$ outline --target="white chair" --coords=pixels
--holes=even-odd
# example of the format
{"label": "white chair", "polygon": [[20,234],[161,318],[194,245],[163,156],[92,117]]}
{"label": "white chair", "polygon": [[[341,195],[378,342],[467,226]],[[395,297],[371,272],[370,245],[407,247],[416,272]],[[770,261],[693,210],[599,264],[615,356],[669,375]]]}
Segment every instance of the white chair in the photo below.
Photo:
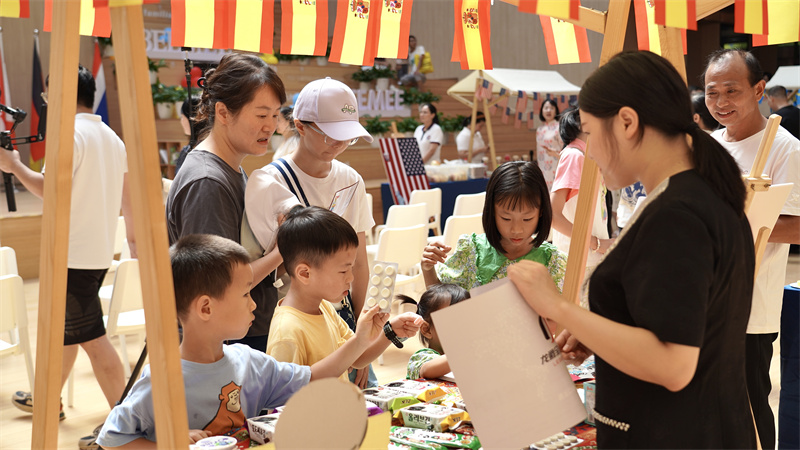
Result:
{"label": "white chair", "polygon": [[[369,216],[373,218],[373,197],[371,193],[366,193],[367,208],[369,212]],[[366,231],[366,245],[370,245],[374,244],[373,231],[372,227]]]}
{"label": "white chair", "polygon": [[438,236],[442,235],[441,224],[442,194],[441,188],[432,188],[434,189],[420,190],[415,190],[411,192],[409,203],[412,205],[422,203],[426,204],[428,217],[428,228],[434,231],[434,235]]}
{"label": "white chair", "polygon": [[447,220],[445,224],[443,236],[438,236],[430,237],[426,240],[430,243],[435,242],[442,242],[451,248],[451,254],[455,249],[456,245],[461,235],[474,233],[479,234],[484,232],[482,221],[483,213],[466,216],[450,216]]}
{"label": "white chair", "polygon": [[18,275],[18,268],[16,258],[15,250],[10,247],[0,247],[0,275]]}
{"label": "white chair", "polygon": [[[126,230],[126,224],[123,216],[119,216],[118,218],[114,241],[114,255],[122,254],[123,252],[127,251]],[[107,275],[116,271],[122,257],[121,255],[119,260],[112,258],[111,265],[108,270]]]}
{"label": "white chair", "polygon": [[455,201],[453,213],[454,216],[462,216],[478,214],[483,212],[486,192],[474,194],[462,194],[457,196]]}
{"label": "white chair", "polygon": [[[22,278],[15,274],[0,275],[0,335],[0,357],[23,354],[25,360],[31,392],[33,392],[34,384],[34,369],[28,329],[27,312]],[[6,331],[9,337],[8,342],[4,339]]]}
{"label": "white chair", "polygon": [[[376,236],[379,236],[382,231],[387,228],[403,228],[422,224],[427,226],[428,220],[426,204],[417,204],[413,205],[391,205],[387,214],[386,224],[382,225],[376,225],[375,230]],[[373,259],[377,251],[377,244],[367,246],[367,256]]]}

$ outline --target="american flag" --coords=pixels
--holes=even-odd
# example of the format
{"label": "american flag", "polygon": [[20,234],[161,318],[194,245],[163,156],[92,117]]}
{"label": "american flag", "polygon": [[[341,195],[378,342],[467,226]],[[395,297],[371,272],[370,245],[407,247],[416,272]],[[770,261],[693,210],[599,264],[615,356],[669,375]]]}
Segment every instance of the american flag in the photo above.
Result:
{"label": "american flag", "polygon": [[479,100],[484,99],[490,100],[492,97],[493,83],[492,83],[485,79],[483,79],[481,84],[478,90],[478,95],[475,97]]}
{"label": "american flag", "polygon": [[528,121],[528,129],[530,130],[534,130],[535,128],[535,122],[534,120],[535,114],[533,110],[532,110],[527,114],[529,114]]}
{"label": "american flag", "polygon": [[499,92],[499,95],[501,99],[497,104],[501,113],[501,114],[505,114],[506,108],[507,110],[508,97],[503,98],[503,97],[507,92],[506,88],[501,88]]}
{"label": "american flag", "polygon": [[510,107],[505,106],[504,112],[501,119],[503,124],[508,124],[509,120],[509,116],[512,114],[511,111]]}
{"label": "american flag", "polygon": [[538,115],[539,112],[541,108],[543,101],[544,101],[543,94],[534,92],[533,95],[533,109],[534,113]]}
{"label": "american flag", "polygon": [[516,105],[516,110],[515,128],[521,128],[521,122],[524,116],[525,112],[527,108],[528,97],[526,92],[519,90],[518,93],[518,97]]}
{"label": "american flag", "polygon": [[429,189],[429,185],[421,155],[417,142],[415,138],[382,138],[379,142],[392,196],[395,204],[400,205],[408,204],[412,191],[419,189]]}

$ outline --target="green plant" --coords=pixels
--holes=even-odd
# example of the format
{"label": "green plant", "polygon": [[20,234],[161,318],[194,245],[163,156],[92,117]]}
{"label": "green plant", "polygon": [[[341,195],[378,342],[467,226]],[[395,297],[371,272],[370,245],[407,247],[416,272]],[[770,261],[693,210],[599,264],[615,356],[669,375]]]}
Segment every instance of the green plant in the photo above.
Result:
{"label": "green plant", "polygon": [[153,60],[148,57],[148,63],[149,71],[154,72],[158,72],[159,68],[166,67],[167,65],[164,59],[161,59],[157,61]]}
{"label": "green plant", "polygon": [[382,68],[374,67],[369,70],[372,72],[374,79],[383,78],[394,78],[397,73],[388,66],[386,67],[380,67]]}
{"label": "green plant", "polygon": [[405,89],[402,95],[402,104],[412,105],[417,104],[438,102],[440,98],[429,91],[423,92],[414,87],[409,88]]}
{"label": "green plant", "polygon": [[444,132],[457,132],[461,130],[462,126],[465,116],[461,115],[451,116],[446,116],[442,113],[438,113],[439,117],[439,124]]}
{"label": "green plant", "polygon": [[375,79],[374,74],[373,76],[372,70],[362,70],[360,69],[355,72],[351,76],[354,81],[361,82],[369,82]]}
{"label": "green plant", "polygon": [[151,86],[152,96],[154,103],[170,103],[184,100],[186,96],[186,91],[180,86],[166,86],[159,82]]}
{"label": "green plant", "polygon": [[411,117],[407,117],[407,118],[397,121],[396,125],[398,132],[402,133],[411,132],[415,131],[416,129],[422,123]]}
{"label": "green plant", "polygon": [[285,61],[290,62],[296,60],[305,60],[309,58],[309,55],[305,55],[281,54],[280,52],[276,52],[274,55],[278,61]]}
{"label": "green plant", "polygon": [[368,133],[372,135],[382,134],[387,133],[390,129],[390,122],[386,121],[382,121],[380,115],[372,117],[370,116],[363,116],[366,120],[364,126]]}

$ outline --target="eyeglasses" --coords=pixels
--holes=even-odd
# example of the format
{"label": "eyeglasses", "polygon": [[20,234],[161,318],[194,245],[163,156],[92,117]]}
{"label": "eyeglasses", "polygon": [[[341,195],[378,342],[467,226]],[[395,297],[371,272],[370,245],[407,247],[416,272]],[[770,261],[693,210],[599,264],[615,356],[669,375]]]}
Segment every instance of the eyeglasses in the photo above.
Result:
{"label": "eyeglasses", "polygon": [[332,147],[338,147],[343,145],[348,146],[352,146],[357,142],[359,138],[357,137],[348,141],[342,141],[336,140],[328,136],[323,132],[314,126],[310,124],[307,126],[317,133],[323,136],[325,144]]}

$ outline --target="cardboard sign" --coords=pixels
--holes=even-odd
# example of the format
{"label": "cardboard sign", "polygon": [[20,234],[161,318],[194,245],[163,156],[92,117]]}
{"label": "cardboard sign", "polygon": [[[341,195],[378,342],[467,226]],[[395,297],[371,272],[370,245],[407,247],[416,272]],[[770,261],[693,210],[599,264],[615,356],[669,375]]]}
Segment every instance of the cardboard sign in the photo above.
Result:
{"label": "cardboard sign", "polygon": [[522,448],[573,426],[586,418],[586,412],[568,372],[558,347],[543,329],[538,315],[527,304],[511,281],[504,279],[472,290],[470,299],[431,314],[452,371],[457,374],[457,383],[484,448]]}

